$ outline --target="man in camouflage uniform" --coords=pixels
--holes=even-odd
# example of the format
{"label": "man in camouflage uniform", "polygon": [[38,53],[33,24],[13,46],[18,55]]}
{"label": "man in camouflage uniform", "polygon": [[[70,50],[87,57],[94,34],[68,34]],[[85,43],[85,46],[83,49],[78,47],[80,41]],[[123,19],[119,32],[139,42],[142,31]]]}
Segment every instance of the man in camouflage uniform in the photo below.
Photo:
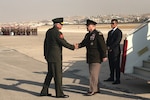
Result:
{"label": "man in camouflage uniform", "polygon": [[88,32],[89,31],[85,36],[85,37],[81,43],[80,42],[78,48],[86,47],[87,51],[86,56],[87,62],[89,65],[89,71],[90,75],[89,79],[90,83],[90,88],[86,95],[89,96],[91,96],[95,94],[100,92],[99,87],[99,77],[100,65],[102,62],[107,60],[106,53],[106,46],[104,38],[102,33],[96,30],[96,24],[98,24],[94,21],[88,19],[86,24],[87,28]]}

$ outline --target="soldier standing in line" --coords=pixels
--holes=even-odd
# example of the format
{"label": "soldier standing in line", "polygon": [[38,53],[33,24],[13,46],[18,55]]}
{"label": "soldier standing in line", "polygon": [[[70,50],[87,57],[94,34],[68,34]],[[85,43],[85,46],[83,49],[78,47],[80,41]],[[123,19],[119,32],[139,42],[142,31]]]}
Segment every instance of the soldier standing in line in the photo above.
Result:
{"label": "soldier standing in line", "polygon": [[89,31],[85,36],[85,37],[82,42],[78,44],[78,46],[79,48],[86,47],[87,51],[86,56],[87,62],[89,65],[89,69],[90,77],[89,75],[90,86],[89,90],[86,95],[89,96],[91,96],[95,94],[100,92],[99,87],[99,79],[100,65],[102,62],[107,60],[106,53],[106,46],[104,38],[102,33],[96,30],[96,24],[98,24],[94,21],[88,19],[86,24],[87,28],[88,32]]}
{"label": "soldier standing in line", "polygon": [[35,34],[33,35],[37,35],[37,28],[38,27],[34,28],[34,32]]}
{"label": "soldier standing in line", "polygon": [[27,35],[30,35],[31,34],[31,30],[30,27],[27,27],[26,32]]}
{"label": "soldier standing in line", "polygon": [[1,29],[2,35],[6,34],[5,33],[5,28],[3,26]]}
{"label": "soldier standing in line", "polygon": [[44,55],[46,60],[48,64],[48,72],[45,79],[42,90],[41,91],[40,95],[43,96],[51,96],[51,94],[48,94],[48,89],[50,85],[50,83],[53,77],[54,77],[55,89],[57,99],[58,98],[68,98],[69,96],[64,94],[63,92],[62,85],[62,46],[63,46],[69,49],[73,50],[77,47],[76,45],[72,45],[67,42],[64,38],[63,34],[59,31],[62,28],[63,24],[63,18],[57,18],[52,20],[54,24],[53,28],[49,29],[46,33],[46,35],[44,43]]}

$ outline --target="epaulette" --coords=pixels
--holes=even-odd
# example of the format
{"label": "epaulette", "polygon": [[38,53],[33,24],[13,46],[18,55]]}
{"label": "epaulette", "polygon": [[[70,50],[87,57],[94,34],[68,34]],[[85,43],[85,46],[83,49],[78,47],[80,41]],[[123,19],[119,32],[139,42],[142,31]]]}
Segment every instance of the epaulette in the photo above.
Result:
{"label": "epaulette", "polygon": [[99,31],[98,30],[99,35],[103,35],[103,33]]}

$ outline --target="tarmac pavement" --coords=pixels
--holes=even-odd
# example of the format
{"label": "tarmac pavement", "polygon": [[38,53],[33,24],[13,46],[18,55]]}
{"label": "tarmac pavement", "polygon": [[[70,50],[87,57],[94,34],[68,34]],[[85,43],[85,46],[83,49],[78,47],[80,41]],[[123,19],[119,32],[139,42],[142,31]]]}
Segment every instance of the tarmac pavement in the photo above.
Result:
{"label": "tarmac pavement", "polygon": [[[4,47],[0,47],[0,96],[0,100],[32,100],[36,99],[37,100],[50,100],[48,99],[54,100],[59,98],[55,98],[54,83],[51,84],[49,91],[54,96],[50,97],[40,97],[39,94],[41,90],[42,86],[47,70],[47,64],[43,62],[37,60],[19,52],[13,49],[6,48]],[[103,63],[101,67],[100,78],[101,84],[100,82],[101,93],[89,97],[85,96],[84,95],[88,89],[88,69],[87,65],[84,60],[68,60],[68,62],[64,62],[63,69],[63,86],[65,94],[71,95],[69,96],[71,97],[63,99],[66,100],[101,100],[99,99],[106,100],[148,100],[149,97],[150,99],[150,88],[149,84],[148,84],[142,80],[131,77],[124,75],[122,75],[121,80],[121,84],[117,85],[112,85],[111,83],[103,82],[104,79],[108,78],[109,72],[108,66],[108,62]],[[84,57],[82,58],[80,59],[84,59]]]}
{"label": "tarmac pavement", "polygon": [[[44,34],[38,34],[38,36],[34,36],[10,37],[12,36],[6,37],[0,37],[0,93],[0,100],[56,100],[55,95],[54,84],[53,80],[48,92],[52,93],[52,97],[40,97],[39,94],[42,88],[43,83],[47,72],[47,65],[42,54],[43,50],[43,44]],[[150,100],[150,84],[143,80],[133,77],[127,75],[121,74],[121,84],[117,85],[112,85],[112,83],[102,81],[109,77],[109,68],[108,61],[103,63],[102,62],[100,75],[99,80],[100,78],[100,88],[101,92],[93,96],[86,96],[84,95],[88,89],[88,78],[89,74],[88,69],[88,65],[86,64],[85,57],[86,50],[84,48],[77,50],[73,51],[63,48],[63,83],[64,93],[69,95],[71,97],[63,99],[64,100],[120,100]],[[66,37],[69,42],[73,43],[80,42],[83,38],[84,34],[80,34],[78,33],[69,35],[71,34],[65,33]]]}

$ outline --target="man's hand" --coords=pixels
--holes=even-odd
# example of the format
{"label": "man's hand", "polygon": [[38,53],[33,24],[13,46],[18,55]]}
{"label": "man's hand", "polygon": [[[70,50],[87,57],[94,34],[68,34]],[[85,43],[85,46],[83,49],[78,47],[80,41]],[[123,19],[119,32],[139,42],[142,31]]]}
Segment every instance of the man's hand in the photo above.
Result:
{"label": "man's hand", "polygon": [[103,57],[103,62],[105,62],[109,59],[106,57],[104,59]]}
{"label": "man's hand", "polygon": [[79,46],[77,42],[76,44],[74,44],[75,49],[78,49]]}

